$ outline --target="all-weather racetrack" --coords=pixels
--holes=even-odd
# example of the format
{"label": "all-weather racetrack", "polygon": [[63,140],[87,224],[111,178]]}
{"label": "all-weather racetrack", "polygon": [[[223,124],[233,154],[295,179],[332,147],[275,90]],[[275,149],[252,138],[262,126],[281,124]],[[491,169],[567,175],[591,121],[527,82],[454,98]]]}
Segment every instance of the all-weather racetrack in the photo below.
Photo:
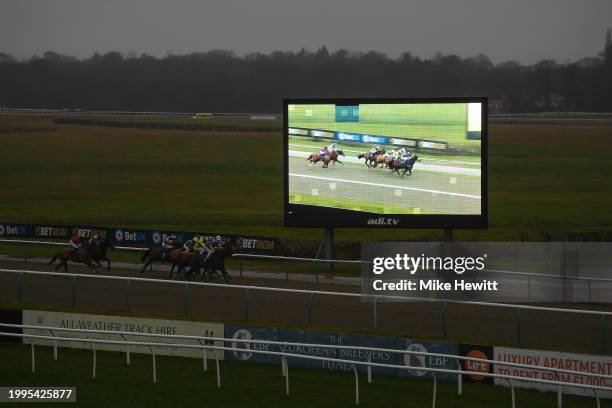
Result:
{"label": "all-weather racetrack", "polygon": [[476,214],[480,212],[481,201],[480,188],[480,168],[473,165],[459,165],[447,162],[423,159],[415,164],[411,174],[401,176],[384,167],[372,168],[367,167],[363,159],[358,159],[354,153],[340,158],[342,163],[331,164],[325,169],[321,162],[310,166],[306,160],[310,153],[302,150],[289,150],[289,179],[290,201],[295,204],[314,204],[380,213],[443,214]]}

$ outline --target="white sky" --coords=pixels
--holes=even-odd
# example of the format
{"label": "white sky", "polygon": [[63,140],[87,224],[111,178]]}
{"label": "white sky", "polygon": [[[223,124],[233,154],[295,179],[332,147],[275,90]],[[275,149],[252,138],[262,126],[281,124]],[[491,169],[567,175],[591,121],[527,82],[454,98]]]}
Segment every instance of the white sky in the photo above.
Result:
{"label": "white sky", "polygon": [[238,53],[306,49],[315,50],[324,44],[331,51],[341,48],[357,51],[376,50],[395,57],[406,50],[420,57],[430,57],[439,52],[467,57],[483,53],[497,63],[513,59],[528,64],[548,57],[561,62],[596,55],[603,47],[606,28],[612,27],[612,0],[372,0],[129,0],[0,0],[0,50],[21,57],[26,57],[49,50],[80,57],[90,56],[94,51],[103,52],[114,50],[125,52],[147,53],[159,56],[172,52],[177,54],[221,48],[234,50]]}

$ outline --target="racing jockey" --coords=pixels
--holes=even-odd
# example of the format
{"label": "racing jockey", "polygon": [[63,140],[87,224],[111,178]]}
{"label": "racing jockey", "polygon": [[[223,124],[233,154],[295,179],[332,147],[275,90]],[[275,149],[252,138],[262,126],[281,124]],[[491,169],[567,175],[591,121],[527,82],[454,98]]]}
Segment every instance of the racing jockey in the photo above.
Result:
{"label": "racing jockey", "polygon": [[168,236],[163,240],[161,245],[162,249],[162,258],[165,259],[167,252],[175,248],[177,243],[175,234],[171,234],[173,235]]}
{"label": "racing jockey", "polygon": [[186,241],[183,245],[183,249],[185,253],[189,252],[194,250],[194,247],[196,243],[199,239],[199,236],[195,235],[191,240]]}
{"label": "racing jockey", "polygon": [[83,243],[79,234],[77,233],[70,239],[69,243],[70,242],[71,253],[73,253],[77,251],[82,248]]}

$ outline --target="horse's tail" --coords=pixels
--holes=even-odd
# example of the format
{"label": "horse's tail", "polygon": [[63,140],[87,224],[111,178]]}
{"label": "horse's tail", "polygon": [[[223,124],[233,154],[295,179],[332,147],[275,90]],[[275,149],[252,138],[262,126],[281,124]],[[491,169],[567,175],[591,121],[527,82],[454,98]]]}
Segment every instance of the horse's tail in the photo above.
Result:
{"label": "horse's tail", "polygon": [[55,253],[52,258],[47,264],[51,264],[55,262],[59,254],[59,252],[57,253]]}
{"label": "horse's tail", "polygon": [[148,248],[145,252],[144,250],[142,257],[141,262],[145,262],[146,258],[148,257],[151,252],[151,248]]}
{"label": "horse's tail", "polygon": [[360,159],[361,159],[365,157],[365,154],[360,154],[357,156],[359,160]]}
{"label": "horse's tail", "polygon": [[313,155],[311,153],[306,160],[307,161],[311,160]]}

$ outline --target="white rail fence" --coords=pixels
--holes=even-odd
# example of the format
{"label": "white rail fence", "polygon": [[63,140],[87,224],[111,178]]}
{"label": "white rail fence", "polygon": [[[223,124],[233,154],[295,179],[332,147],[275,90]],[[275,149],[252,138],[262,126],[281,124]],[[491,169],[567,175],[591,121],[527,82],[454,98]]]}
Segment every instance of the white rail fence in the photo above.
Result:
{"label": "white rail fence", "polygon": [[[319,284],[319,271],[316,265],[323,264],[338,264],[361,265],[369,262],[358,260],[326,260],[315,258],[311,258],[280,256],[238,253],[231,256],[239,260],[239,275],[242,280],[244,273],[244,259],[250,259],[261,260],[280,261],[284,263],[285,280],[289,281],[289,262],[310,263],[314,266],[314,281]],[[592,292],[593,284],[602,283],[608,283],[612,284],[612,278],[597,278],[599,277],[557,275],[541,273],[522,272],[491,269],[486,269],[481,272],[522,277],[526,279],[528,298],[531,299],[531,294],[533,291],[533,280],[538,279],[554,279],[566,282],[578,281],[579,282],[586,282],[587,288],[587,301],[592,304]],[[28,245],[49,246],[59,246],[66,247],[70,245],[66,243],[47,241],[4,239],[0,239],[0,243],[22,245],[26,248]],[[143,252],[149,249],[141,247],[114,246],[114,250],[130,252]],[[27,263],[28,256],[26,251],[24,251],[24,263]]]}
{"label": "white rail fence", "polygon": [[[321,344],[242,339],[238,340],[232,338],[205,336],[177,335],[68,328],[0,323],[0,327],[13,329],[46,331],[52,335],[41,335],[26,333],[0,332],[0,336],[15,337],[29,340],[31,347],[31,360],[32,372],[36,372],[34,340],[53,341],[54,360],[58,360],[58,346],[60,342],[73,342],[91,344],[93,355],[92,378],[96,378],[97,361],[96,356],[96,344],[125,346],[126,360],[127,365],[131,363],[130,350],[131,346],[145,346],[149,348],[152,358],[153,383],[157,383],[157,371],[155,347],[170,347],[202,350],[203,368],[207,372],[208,351],[212,351],[216,364],[217,386],[221,387],[220,365],[218,351],[245,352],[244,348],[229,344],[238,343],[283,346],[303,346],[319,348],[365,351],[368,356],[367,361],[315,356],[311,355],[249,348],[247,352],[281,357],[281,372],[285,380],[285,393],[289,396],[289,371],[288,358],[332,362],[349,365],[353,370],[355,378],[355,402],[359,405],[359,378],[357,366],[364,366],[367,371],[367,382],[372,383],[372,367],[402,370],[428,372],[432,374],[433,384],[432,408],[436,406],[437,394],[437,380],[436,373],[453,374],[457,375],[457,395],[463,394],[462,375],[473,375],[474,371],[464,370],[461,362],[470,361],[531,370],[554,372],[556,380],[486,372],[477,372],[481,376],[503,379],[508,383],[511,389],[512,407],[516,407],[515,386],[516,381],[553,385],[557,387],[557,407],[563,407],[563,387],[572,387],[592,390],[598,408],[600,401],[598,391],[612,392],[612,387],[563,381],[560,374],[568,374],[599,379],[610,380],[612,376],[587,372],[477,358],[436,353],[405,350]],[[371,361],[372,352],[385,352],[398,354],[447,358],[456,361],[457,369],[422,367],[377,363]],[[64,332],[120,336],[121,340],[58,336],[54,332]],[[173,340],[190,340],[198,343],[194,344],[127,340],[126,336],[162,338]],[[223,342],[223,346],[214,345],[214,342]]]}
{"label": "white rail fence", "polygon": [[[593,283],[608,283],[612,284],[612,278],[603,278],[583,276],[573,276],[526,272],[512,271],[493,269],[484,269],[479,272],[521,277],[526,279],[528,297],[531,301],[531,295],[533,291],[533,280],[540,279],[553,279],[568,282],[576,281],[581,282],[586,282],[587,288],[587,302],[592,303],[593,296],[592,295]],[[353,264],[357,265],[370,264],[370,262],[361,260],[326,260],[314,258],[307,258],[251,254],[245,254],[239,253],[232,256],[239,259],[239,268],[241,279],[244,267],[243,259],[272,260],[285,262],[285,278],[288,282],[289,274],[288,262],[306,262],[315,264],[315,274],[314,281],[319,284],[319,276],[316,264],[337,264]]]}
{"label": "white rail fence", "polygon": [[179,285],[184,287],[183,295],[185,316],[191,314],[191,287],[209,287],[244,291],[244,321],[250,321],[250,296],[252,292],[286,293],[307,295],[307,324],[312,326],[313,307],[316,296],[350,298],[370,301],[372,305],[373,328],[378,329],[378,303],[385,301],[408,301],[440,304],[442,308],[442,322],[443,336],[447,338],[448,305],[452,304],[477,306],[511,310],[516,312],[516,343],[520,345],[522,341],[521,330],[521,316],[524,311],[538,311],[559,314],[568,314],[599,317],[600,329],[601,351],[606,353],[607,331],[607,324],[612,312],[593,310],[559,308],[540,306],[447,299],[436,299],[402,296],[372,295],[357,293],[256,286],[250,285],[237,285],[205,282],[177,281],[173,280],[92,274],[67,274],[52,272],[33,271],[14,269],[0,269],[0,273],[18,275],[17,288],[17,300],[21,303],[23,299],[24,275],[43,276],[49,276],[61,279],[72,279],[72,307],[76,306],[76,300],[78,281],[83,279],[98,280],[109,280],[122,281],[126,283],[126,310],[132,310],[132,288],[133,282],[155,283],[169,285]]}

